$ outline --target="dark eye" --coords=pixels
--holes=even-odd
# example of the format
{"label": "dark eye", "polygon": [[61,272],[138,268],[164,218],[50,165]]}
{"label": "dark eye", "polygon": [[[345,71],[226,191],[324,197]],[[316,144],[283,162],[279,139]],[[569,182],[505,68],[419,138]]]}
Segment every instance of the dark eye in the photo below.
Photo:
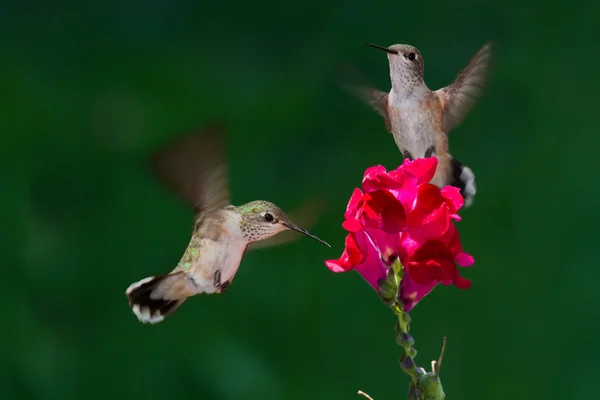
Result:
{"label": "dark eye", "polygon": [[269,213],[265,213],[264,217],[267,222],[272,222],[274,219],[273,215]]}
{"label": "dark eye", "polygon": [[407,58],[411,61],[414,61],[416,58],[416,54],[412,52],[404,56]]}
{"label": "dark eye", "polygon": [[403,157],[409,159],[411,161],[413,161],[413,158],[409,151],[404,151],[403,153]]}

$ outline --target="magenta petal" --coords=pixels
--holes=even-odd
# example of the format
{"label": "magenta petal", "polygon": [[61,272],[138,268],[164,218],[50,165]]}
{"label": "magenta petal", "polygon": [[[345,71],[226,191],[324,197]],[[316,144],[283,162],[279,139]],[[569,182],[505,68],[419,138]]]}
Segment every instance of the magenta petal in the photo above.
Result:
{"label": "magenta petal", "polygon": [[427,158],[419,158],[412,161],[405,159],[401,167],[403,173],[409,174],[417,178],[417,185],[427,183],[431,181],[435,175],[435,171],[437,167],[438,161],[437,157],[431,157]]}
{"label": "magenta petal", "polygon": [[447,205],[443,204],[439,209],[434,211],[428,216],[423,219],[423,224],[421,228],[424,232],[428,232],[429,236],[435,236],[442,235],[446,234],[452,225],[451,220],[451,215]]}
{"label": "magenta petal", "polygon": [[402,190],[392,191],[395,196],[403,205],[407,213],[413,210],[415,204],[415,200],[417,196],[417,187],[415,178],[410,178],[405,181],[404,186],[400,189]]}
{"label": "magenta petal", "polygon": [[342,227],[348,231],[353,233],[361,231],[363,228],[362,224],[358,221],[356,220],[347,220],[342,223]]}
{"label": "magenta petal", "polygon": [[384,167],[380,165],[377,166],[368,168],[365,172],[363,177],[362,186],[366,193],[386,187],[380,182],[381,178],[388,175]]}
{"label": "magenta petal", "polygon": [[403,187],[404,183],[404,179],[402,174],[397,172],[395,174],[387,173],[385,169],[381,166],[369,169],[365,175],[362,184],[363,189],[366,194],[378,190],[397,190]]}
{"label": "magenta petal", "polygon": [[453,208],[452,210],[454,214],[464,205],[464,201],[463,197],[460,193],[460,191],[457,187],[451,186],[446,186],[441,189],[441,195],[451,203]]}
{"label": "magenta petal", "polygon": [[461,252],[456,255],[455,259],[458,265],[459,265],[463,267],[468,267],[473,265],[474,263],[474,259],[470,254],[463,252]]}
{"label": "magenta petal", "polygon": [[368,180],[376,179],[377,176],[387,173],[386,169],[382,165],[378,165],[366,169],[364,174],[363,181]]}
{"label": "magenta petal", "polygon": [[402,242],[401,247],[406,250],[406,254],[412,254],[425,243],[430,240],[439,238],[442,235],[447,232],[451,225],[451,220],[448,211],[448,207],[444,204],[440,209],[436,210],[424,219],[425,224],[418,226],[410,227],[410,229],[402,234]]}
{"label": "magenta petal", "polygon": [[426,284],[420,284],[413,281],[408,274],[405,274],[401,282],[401,287],[399,297],[403,304],[403,310],[406,312],[410,312],[419,301],[424,297],[431,292],[434,287],[439,283],[437,282],[433,282]]}
{"label": "magenta petal", "polygon": [[326,260],[325,263],[328,268],[334,272],[340,272],[352,270],[358,264],[364,261],[365,257],[361,250],[358,246],[356,242],[354,234],[347,234],[345,241],[345,248],[340,258],[335,260]]}
{"label": "magenta petal", "polygon": [[345,214],[344,214],[346,219],[354,219],[356,216],[357,208],[358,204],[362,198],[363,194],[361,190],[357,188],[355,188],[349,201],[347,207]]}
{"label": "magenta petal", "polygon": [[365,258],[361,264],[355,266],[355,268],[370,285],[377,291],[379,291],[379,287],[378,282],[387,277],[387,270],[376,248],[368,236],[365,232],[360,232],[355,234],[356,242],[358,246]]}
{"label": "magenta petal", "polygon": [[343,263],[339,260],[329,260],[325,261],[326,266],[334,273],[347,272],[347,270],[343,268],[340,264]]}
{"label": "magenta petal", "polygon": [[369,236],[375,247],[379,252],[381,254],[391,255],[392,254],[396,254],[398,249],[400,234],[396,233],[389,234],[379,229],[369,228],[365,228],[365,230]]}
{"label": "magenta petal", "polygon": [[376,190],[364,196],[370,198],[365,201],[365,205],[363,208],[365,220],[363,220],[364,225],[372,228],[377,227],[389,233],[398,233],[405,225],[406,213],[402,203],[398,201],[390,191],[386,190]]}

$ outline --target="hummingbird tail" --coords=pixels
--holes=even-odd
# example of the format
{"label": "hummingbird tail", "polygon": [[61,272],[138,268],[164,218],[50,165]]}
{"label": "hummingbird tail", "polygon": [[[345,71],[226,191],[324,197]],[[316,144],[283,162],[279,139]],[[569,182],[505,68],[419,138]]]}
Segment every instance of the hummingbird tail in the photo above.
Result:
{"label": "hummingbird tail", "polygon": [[148,277],[141,280],[130,285],[126,291],[129,301],[130,307],[140,322],[145,323],[155,324],[163,321],[166,316],[172,313],[184,302],[188,295],[183,295],[186,290],[186,277],[182,272],[153,277]]}
{"label": "hummingbird tail", "polygon": [[474,174],[470,168],[461,164],[458,160],[452,158],[451,162],[452,164],[452,182],[449,184],[459,188],[465,202],[465,207],[469,207],[472,203],[474,197],[476,193],[475,178]]}

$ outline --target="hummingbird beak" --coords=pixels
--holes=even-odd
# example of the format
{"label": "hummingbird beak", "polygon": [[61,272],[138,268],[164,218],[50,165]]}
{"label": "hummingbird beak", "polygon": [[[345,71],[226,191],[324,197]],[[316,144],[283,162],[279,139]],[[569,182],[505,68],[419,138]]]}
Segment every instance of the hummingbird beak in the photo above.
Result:
{"label": "hummingbird beak", "polygon": [[289,222],[282,222],[280,223],[289,229],[299,232],[316,240],[329,247],[331,247],[328,243],[319,238],[305,230]]}
{"label": "hummingbird beak", "polygon": [[398,55],[398,51],[394,50],[381,46],[367,43],[366,46],[367,46],[382,50],[390,54]]}

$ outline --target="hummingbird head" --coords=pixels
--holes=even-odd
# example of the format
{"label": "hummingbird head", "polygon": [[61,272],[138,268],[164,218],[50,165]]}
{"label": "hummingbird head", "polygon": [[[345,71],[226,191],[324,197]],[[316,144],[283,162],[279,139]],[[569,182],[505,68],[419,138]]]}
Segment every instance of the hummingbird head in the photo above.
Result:
{"label": "hummingbird head", "polygon": [[245,238],[248,242],[252,242],[266,239],[280,232],[287,230],[294,230],[312,238],[330,247],[327,243],[291,222],[284,212],[279,207],[269,202],[260,200],[248,203],[238,207],[241,216],[240,227]]}
{"label": "hummingbird head", "polygon": [[424,72],[424,64],[422,56],[420,52],[416,47],[406,44],[399,44],[393,45],[388,48],[372,44],[366,44],[367,46],[376,48],[386,52],[387,53],[390,67],[390,73],[393,83],[397,78],[401,79],[403,84],[416,84],[423,80]]}

